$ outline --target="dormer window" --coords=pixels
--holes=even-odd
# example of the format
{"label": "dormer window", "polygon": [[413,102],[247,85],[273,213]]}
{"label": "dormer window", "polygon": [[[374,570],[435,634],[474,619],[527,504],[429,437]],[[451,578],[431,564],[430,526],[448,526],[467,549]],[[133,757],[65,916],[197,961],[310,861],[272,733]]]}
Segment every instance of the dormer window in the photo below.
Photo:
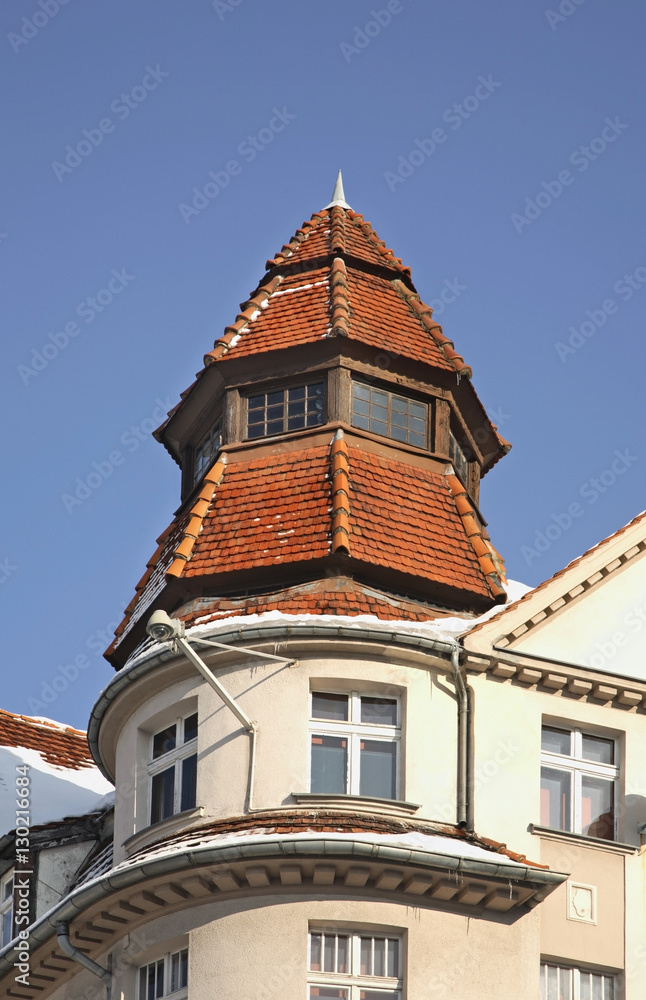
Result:
{"label": "dormer window", "polygon": [[468,485],[468,468],[469,464],[467,456],[453,432],[449,430],[449,457],[456,471],[465,485]]}
{"label": "dormer window", "polygon": [[325,383],[322,381],[303,385],[287,387],[247,397],[247,438],[258,438],[302,429],[323,424],[326,417]]}
{"label": "dormer window", "polygon": [[219,450],[222,442],[221,424],[219,420],[201,440],[195,449],[193,461],[193,484],[197,483],[212,465]]}
{"label": "dormer window", "polygon": [[428,448],[428,404],[359,382],[355,381],[352,387],[352,425],[362,429],[422,448]]}

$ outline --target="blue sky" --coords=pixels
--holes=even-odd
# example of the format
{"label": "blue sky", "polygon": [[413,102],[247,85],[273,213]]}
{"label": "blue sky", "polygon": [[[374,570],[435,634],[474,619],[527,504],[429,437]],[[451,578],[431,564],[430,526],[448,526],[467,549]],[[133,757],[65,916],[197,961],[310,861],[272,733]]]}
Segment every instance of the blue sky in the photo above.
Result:
{"label": "blue sky", "polygon": [[[194,377],[202,358],[263,274],[264,264],[308,217],[327,203],[340,165],[348,201],[411,268],[416,287],[474,371],[474,386],[514,450],[484,479],[481,507],[511,577],[536,585],[643,509],[645,394],[639,389],[646,307],[646,248],[644,244],[644,6],[636,0],[489,2],[230,0],[107,2],[8,0],[0,11],[1,83],[5,95],[0,258],[5,290],[2,324],[3,516],[0,531],[0,599],[3,609],[3,708],[85,726],[93,700],[113,673],[100,654],[179,499],[179,470],[149,432]],[[214,173],[218,197],[199,197]],[[90,477],[83,502],[66,501]]]}

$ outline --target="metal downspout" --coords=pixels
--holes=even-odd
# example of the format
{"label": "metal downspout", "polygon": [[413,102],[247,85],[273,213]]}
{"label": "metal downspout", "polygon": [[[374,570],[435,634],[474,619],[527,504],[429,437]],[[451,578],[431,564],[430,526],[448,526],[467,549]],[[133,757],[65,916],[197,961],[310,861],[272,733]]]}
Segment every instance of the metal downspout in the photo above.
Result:
{"label": "metal downspout", "polygon": [[468,779],[468,731],[469,717],[468,696],[460,665],[461,646],[455,644],[451,652],[451,661],[458,698],[458,776],[457,799],[457,821],[459,826],[466,827],[468,823],[468,799],[467,795]]}
{"label": "metal downspout", "polygon": [[69,923],[66,921],[58,921],[56,925],[58,944],[62,952],[67,956],[90,971],[93,974],[104,981],[106,985],[106,996],[107,1000],[111,1000],[111,994],[112,976],[110,971],[92,960],[72,945],[69,936]]}

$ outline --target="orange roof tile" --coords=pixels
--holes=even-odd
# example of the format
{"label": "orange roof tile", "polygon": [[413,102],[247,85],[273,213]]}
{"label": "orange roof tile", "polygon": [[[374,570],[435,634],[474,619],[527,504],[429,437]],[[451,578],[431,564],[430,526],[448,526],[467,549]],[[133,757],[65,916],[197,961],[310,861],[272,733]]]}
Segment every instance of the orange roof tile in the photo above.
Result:
{"label": "orange roof tile", "polygon": [[425,622],[455,616],[455,612],[443,611],[408,597],[389,594],[359,583],[346,576],[328,578],[324,577],[308,583],[278,589],[272,592],[234,598],[225,597],[199,598],[180,608],[177,613],[187,626],[241,616],[263,614],[272,611],[293,615],[309,614],[354,616],[359,615],[373,615],[379,619],[394,621]]}
{"label": "orange roof tile", "polygon": [[0,710],[0,746],[36,750],[47,763],[57,767],[78,770],[88,767],[96,767],[89,749],[85,732],[47,720],[37,719]]}
{"label": "orange roof tile", "polygon": [[392,462],[351,446],[350,451],[350,470],[351,540],[353,554],[356,558],[404,572],[488,598],[492,597],[491,585],[482,570],[477,556],[467,535],[446,477],[402,462]]}
{"label": "orange roof tile", "polygon": [[335,207],[315,214],[276,257],[267,262],[271,274],[242,306],[236,320],[205,356],[204,365],[303,344],[336,335],[347,336],[387,353],[403,356],[467,376],[472,372],[432,318],[432,310],[421,302],[410,281],[410,272],[379,239],[370,225],[357,213]]}
{"label": "orange roof tile", "polygon": [[330,520],[329,446],[301,450],[229,464],[214,499],[183,575],[184,579],[207,574],[310,560],[327,555],[329,550]]}

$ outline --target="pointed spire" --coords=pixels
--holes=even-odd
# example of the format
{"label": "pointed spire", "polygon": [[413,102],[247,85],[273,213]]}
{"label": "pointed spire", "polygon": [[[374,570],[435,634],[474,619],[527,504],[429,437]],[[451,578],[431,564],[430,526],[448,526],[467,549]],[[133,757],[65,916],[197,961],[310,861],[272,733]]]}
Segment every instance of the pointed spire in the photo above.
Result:
{"label": "pointed spire", "polygon": [[352,208],[345,200],[343,185],[342,174],[341,169],[339,169],[331,202],[325,206],[325,210],[336,206],[347,209]]}

